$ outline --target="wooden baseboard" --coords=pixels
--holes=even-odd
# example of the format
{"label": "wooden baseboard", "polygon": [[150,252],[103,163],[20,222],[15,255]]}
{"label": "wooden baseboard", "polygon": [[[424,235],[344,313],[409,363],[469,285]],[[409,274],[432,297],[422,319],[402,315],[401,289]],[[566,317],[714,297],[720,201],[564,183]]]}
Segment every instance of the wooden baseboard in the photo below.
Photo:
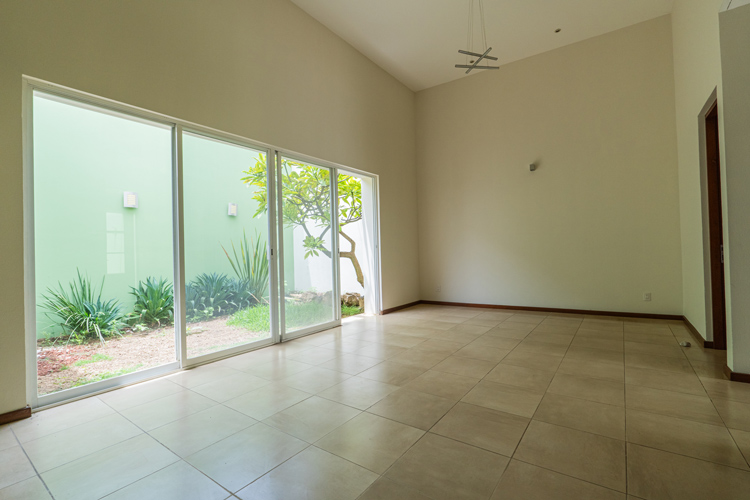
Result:
{"label": "wooden baseboard", "polygon": [[417,301],[410,303],[383,310],[381,314],[384,315],[392,313],[411,307],[418,305],[422,303],[422,301]]}
{"label": "wooden baseboard", "polygon": [[705,348],[709,348],[713,349],[714,345],[713,341],[706,341],[703,337],[690,321],[684,316],[682,316],[682,320],[686,325],[689,331],[698,345],[701,345]]}
{"label": "wooden baseboard", "polygon": [[684,316],[678,315],[643,313],[618,312],[612,311],[584,310],[575,309],[555,308],[520,306],[513,306],[490,304],[480,304],[423,300],[418,302],[424,304],[462,307],[516,310],[538,312],[574,314],[581,314],[605,316],[668,320],[682,320]]}
{"label": "wooden baseboard", "polygon": [[750,383],[750,374],[741,373],[732,371],[725,363],[724,368],[724,372],[727,377],[732,381],[740,382],[745,383]]}
{"label": "wooden baseboard", "polygon": [[12,422],[23,419],[30,418],[32,413],[31,409],[28,405],[27,407],[13,411],[2,414],[0,414],[0,425],[6,424]]}

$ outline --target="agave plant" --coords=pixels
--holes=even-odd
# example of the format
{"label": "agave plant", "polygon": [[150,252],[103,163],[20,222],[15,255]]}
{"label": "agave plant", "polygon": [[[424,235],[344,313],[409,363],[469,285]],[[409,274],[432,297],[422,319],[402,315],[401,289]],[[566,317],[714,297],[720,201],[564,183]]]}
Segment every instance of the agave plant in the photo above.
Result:
{"label": "agave plant", "polygon": [[168,324],[173,321],[174,309],[174,296],[173,285],[167,280],[162,278],[157,281],[155,278],[148,277],[145,282],[141,281],[137,288],[131,287],[131,294],[136,297],[135,307],[135,313],[138,317],[139,322],[149,325],[155,325]]}
{"label": "agave plant", "polygon": [[[186,285],[186,301],[187,317],[196,319],[198,318],[203,319],[215,315],[219,315],[223,312],[228,312],[230,305],[229,299],[231,298],[229,286],[231,280],[224,274],[211,273],[213,274],[203,273]],[[212,314],[207,314],[208,310]]]}
{"label": "agave plant", "polygon": [[89,279],[77,270],[77,280],[69,284],[69,291],[58,282],[58,289],[48,288],[46,294],[42,295],[43,301],[41,305],[42,309],[46,310],[45,314],[59,326],[68,337],[68,341],[81,342],[88,338],[96,337],[104,344],[105,337],[120,333],[120,329],[125,326],[124,315],[120,304],[115,298],[107,301],[102,299],[102,291],[104,283],[104,277],[98,292]]}
{"label": "agave plant", "polygon": [[238,254],[235,244],[231,241],[232,255],[222,246],[223,250],[227,257],[241,285],[243,292],[249,293],[256,304],[267,300],[267,294],[269,283],[269,270],[267,254],[267,244],[256,234],[255,240],[249,239],[243,230],[243,238],[239,243],[240,250]]}

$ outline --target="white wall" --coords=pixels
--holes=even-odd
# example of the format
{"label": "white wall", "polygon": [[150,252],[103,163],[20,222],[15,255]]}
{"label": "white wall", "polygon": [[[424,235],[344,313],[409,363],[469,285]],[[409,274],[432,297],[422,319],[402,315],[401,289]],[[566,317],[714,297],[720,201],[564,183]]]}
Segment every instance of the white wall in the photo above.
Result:
{"label": "white wall", "polygon": [[750,225],[750,117],[750,4],[720,13],[721,54],[724,112],[723,116],[725,145],[724,159],[726,174],[726,219],[728,250],[726,263],[730,292],[728,296],[730,329],[728,333],[728,365],[733,371],[746,374],[750,373],[750,310]]}
{"label": "white wall", "polygon": [[706,287],[710,282],[704,268],[704,243],[701,186],[701,159],[699,123],[699,114],[714,90],[718,90],[719,100],[720,128],[723,109],[721,97],[721,65],[719,43],[719,10],[722,0],[676,0],[673,8],[672,25],[674,54],[675,98],[678,152],[683,289],[683,314],[707,340],[712,340],[712,332],[707,318]]}
{"label": "white wall", "polygon": [[0,370],[0,414],[25,406],[24,320],[23,315],[22,117],[21,92],[24,74],[176,117],[380,175],[384,308],[418,300],[416,185],[413,93],[287,0],[227,0],[223,1],[133,0],[126,2],[91,0],[28,0],[3,3],[0,12],[0,226],[3,236],[0,240]]}
{"label": "white wall", "polygon": [[[682,314],[682,291],[671,21],[666,16],[504,66],[498,69],[417,93],[417,134],[420,274],[422,299],[448,301],[652,313]],[[652,302],[642,301],[643,292],[652,292]],[[528,172],[532,161],[539,165],[537,172]]]}

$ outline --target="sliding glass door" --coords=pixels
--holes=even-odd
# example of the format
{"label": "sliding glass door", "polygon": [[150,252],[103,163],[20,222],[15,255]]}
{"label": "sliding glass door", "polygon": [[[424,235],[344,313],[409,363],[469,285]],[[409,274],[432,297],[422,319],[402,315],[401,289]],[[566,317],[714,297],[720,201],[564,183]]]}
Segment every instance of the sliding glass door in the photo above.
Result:
{"label": "sliding glass door", "polygon": [[193,133],[183,133],[182,140],[184,233],[186,346],[188,358],[199,358],[219,352],[235,350],[246,345],[271,343],[272,329],[270,292],[268,186],[267,152]]}
{"label": "sliding glass door", "polygon": [[92,387],[105,388],[115,379],[156,373],[154,368],[177,369],[173,319],[173,219],[172,215],[173,127],[51,94],[33,93],[33,176],[29,179],[33,191],[33,223],[33,271],[36,307],[26,317],[33,324],[32,334],[36,372],[36,394],[50,403],[85,393]]}
{"label": "sliding glass door", "polygon": [[[28,78],[23,102],[26,110],[25,163],[26,332],[28,343],[29,400],[34,408],[117,387],[339,325],[341,320],[339,225],[348,225],[346,257],[355,270],[354,283],[361,288],[372,273],[360,264],[354,246],[368,246],[356,224],[372,215],[362,208],[361,182],[348,175],[339,176],[337,166],[305,160],[241,138]],[[362,291],[353,286],[360,302],[348,305],[347,314],[361,313]]]}
{"label": "sliding glass door", "polygon": [[338,324],[340,303],[338,280],[338,233],[336,177],[333,169],[279,155],[277,171],[279,182],[279,231],[280,247],[283,252],[282,264],[283,292],[281,303],[281,336],[285,340]]}

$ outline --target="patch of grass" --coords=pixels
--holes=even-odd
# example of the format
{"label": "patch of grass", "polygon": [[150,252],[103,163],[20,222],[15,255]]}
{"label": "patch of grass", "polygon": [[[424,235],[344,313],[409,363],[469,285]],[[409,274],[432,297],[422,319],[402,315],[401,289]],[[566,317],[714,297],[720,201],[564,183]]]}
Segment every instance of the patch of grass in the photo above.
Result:
{"label": "patch of grass", "polygon": [[64,371],[69,369],[69,366],[65,365],[62,365],[59,370],[60,371]]}
{"label": "patch of grass", "polygon": [[109,356],[97,353],[92,355],[90,359],[83,359],[78,361],[74,363],[74,366],[84,366],[93,363],[104,361],[108,361],[113,359]]}
{"label": "patch of grass", "polygon": [[363,313],[362,309],[357,306],[352,306],[342,305],[341,312],[342,310],[342,317],[345,317],[357,315]]}
{"label": "patch of grass", "polygon": [[133,367],[125,368],[111,372],[103,372],[99,374],[94,375],[91,377],[84,377],[77,380],[73,387],[81,386],[119,376],[135,372],[143,366],[141,363]]}
{"label": "patch of grass", "polygon": [[[285,318],[287,329],[293,329],[317,324],[332,320],[332,312],[330,306],[323,303],[315,302],[307,302],[305,303],[287,303],[285,310]],[[260,305],[241,310],[229,317],[226,325],[241,327],[251,331],[262,332],[266,332],[270,331],[270,310],[268,305]]]}

